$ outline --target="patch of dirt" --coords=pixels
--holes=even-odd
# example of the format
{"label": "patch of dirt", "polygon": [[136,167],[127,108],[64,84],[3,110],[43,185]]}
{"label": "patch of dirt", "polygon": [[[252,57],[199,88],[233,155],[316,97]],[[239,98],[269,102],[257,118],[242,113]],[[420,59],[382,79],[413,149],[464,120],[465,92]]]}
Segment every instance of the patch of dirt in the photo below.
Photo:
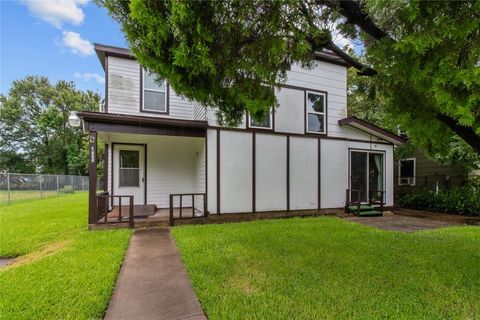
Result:
{"label": "patch of dirt", "polygon": [[49,244],[37,250],[21,256],[15,258],[5,259],[0,259],[1,260],[10,260],[3,266],[0,263],[0,270],[3,271],[11,269],[22,265],[31,263],[39,260],[46,257],[52,256],[63,250],[69,246],[71,241],[63,240],[65,241],[60,241]]}
{"label": "patch of dirt", "polygon": [[14,262],[15,258],[0,258],[0,269],[9,265],[10,264],[12,264]]}

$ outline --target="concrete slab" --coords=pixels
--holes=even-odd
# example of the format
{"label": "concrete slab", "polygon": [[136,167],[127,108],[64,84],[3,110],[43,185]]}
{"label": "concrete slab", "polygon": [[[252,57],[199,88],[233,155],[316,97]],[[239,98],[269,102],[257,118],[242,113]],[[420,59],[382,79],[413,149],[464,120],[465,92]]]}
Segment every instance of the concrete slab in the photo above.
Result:
{"label": "concrete slab", "polygon": [[437,228],[446,227],[454,225],[458,225],[458,223],[419,218],[416,217],[393,214],[394,215],[390,215],[379,217],[354,217],[346,218],[346,220],[372,226],[381,229],[393,231],[412,232],[420,230]]}
{"label": "concrete slab", "polygon": [[114,292],[105,316],[106,320],[137,319],[162,319],[166,320],[183,319],[207,319],[204,314],[192,287],[180,258],[178,250],[168,228],[154,229],[137,230],[132,237]]}

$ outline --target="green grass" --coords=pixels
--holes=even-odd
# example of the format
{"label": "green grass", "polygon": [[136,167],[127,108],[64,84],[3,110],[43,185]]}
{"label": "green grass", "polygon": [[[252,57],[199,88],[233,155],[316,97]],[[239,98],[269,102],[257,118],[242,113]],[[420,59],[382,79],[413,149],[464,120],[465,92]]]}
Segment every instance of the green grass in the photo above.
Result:
{"label": "green grass", "polygon": [[19,256],[17,263],[0,270],[0,319],[101,319],[112,293],[115,281],[131,234],[130,230],[87,231],[87,195],[82,193],[12,205],[0,208],[0,257]]}
{"label": "green grass", "polygon": [[262,221],[247,223],[216,225],[175,227],[173,233],[195,290],[209,319],[480,319],[480,229],[476,227],[454,227],[407,234],[403,233],[384,231],[334,218],[314,218]]}

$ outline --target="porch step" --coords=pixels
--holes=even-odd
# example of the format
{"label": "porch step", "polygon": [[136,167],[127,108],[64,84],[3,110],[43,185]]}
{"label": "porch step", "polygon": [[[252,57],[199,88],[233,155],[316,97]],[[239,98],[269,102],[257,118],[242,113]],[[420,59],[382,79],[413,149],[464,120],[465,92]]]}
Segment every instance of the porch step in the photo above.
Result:
{"label": "porch step", "polygon": [[370,210],[372,211],[362,211],[359,213],[357,213],[358,216],[363,217],[368,217],[381,216],[384,214],[380,211]]}
{"label": "porch step", "polygon": [[[375,208],[369,205],[361,205],[360,207],[360,211],[371,211]],[[349,206],[348,208],[350,212],[357,212],[358,210],[358,206]]]}

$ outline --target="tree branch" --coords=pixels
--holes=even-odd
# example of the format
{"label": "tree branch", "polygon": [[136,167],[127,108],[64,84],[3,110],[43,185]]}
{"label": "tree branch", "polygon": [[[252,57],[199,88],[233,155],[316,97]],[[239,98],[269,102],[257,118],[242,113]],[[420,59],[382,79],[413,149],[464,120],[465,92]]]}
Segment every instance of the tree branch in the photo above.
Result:
{"label": "tree branch", "polygon": [[480,136],[478,136],[473,128],[461,125],[454,119],[446,115],[438,114],[437,119],[446,125],[472,147],[476,152],[480,154]]}
{"label": "tree branch", "polygon": [[352,57],[346,53],[336,45],[334,43],[331,39],[329,41],[325,47],[326,48],[332,51],[337,55],[350,64],[356,69],[359,70],[358,74],[360,75],[369,76],[373,76],[377,74],[378,74],[376,70],[362,63],[356,59]]}

